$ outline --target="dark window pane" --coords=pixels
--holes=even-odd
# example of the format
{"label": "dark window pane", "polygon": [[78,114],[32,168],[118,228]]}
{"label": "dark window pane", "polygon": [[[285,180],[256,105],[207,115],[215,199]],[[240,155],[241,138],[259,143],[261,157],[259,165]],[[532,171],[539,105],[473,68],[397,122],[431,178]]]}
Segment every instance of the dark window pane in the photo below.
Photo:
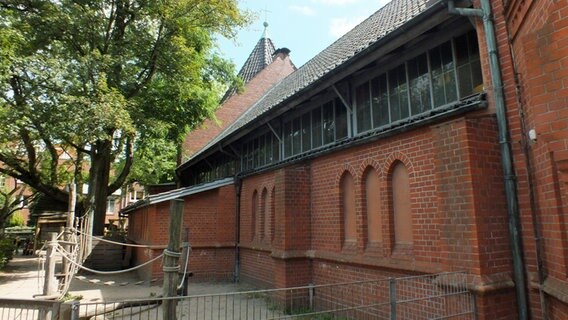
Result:
{"label": "dark window pane", "polygon": [[301,134],[300,136],[301,128],[301,119],[302,118],[298,117],[293,120],[292,146],[292,154],[296,155],[300,153],[301,151]]}
{"label": "dark window pane", "polygon": [[302,152],[305,152],[311,149],[311,124],[310,111],[302,116],[302,131],[301,129],[302,135]]}
{"label": "dark window pane", "polygon": [[471,31],[467,33],[468,41],[468,46],[469,50],[470,60],[474,60],[479,59],[480,54],[479,53],[479,48],[478,44],[477,35],[475,31]]}
{"label": "dark window pane", "polygon": [[455,39],[455,47],[456,49],[458,81],[460,97],[464,97],[472,94],[473,93],[482,91],[483,84],[482,83],[481,69],[478,44],[476,35],[474,31],[468,33]]}
{"label": "dark window pane", "polygon": [[316,108],[316,109],[312,111],[312,148],[316,148],[322,145],[322,129],[321,108]]}
{"label": "dark window pane", "polygon": [[438,47],[433,49],[429,52],[432,77],[432,91],[434,103],[434,107],[438,107],[457,100],[457,96],[455,76],[454,65],[452,55],[451,42],[447,42]]}
{"label": "dark window pane", "polygon": [[466,34],[457,38],[455,38],[454,42],[455,46],[456,58],[457,66],[461,66],[468,63],[469,61],[469,51]]}
{"label": "dark window pane", "polygon": [[284,140],[284,158],[286,158],[292,155],[292,122],[290,121],[284,124],[284,134],[283,132]]}
{"label": "dark window pane", "polygon": [[280,160],[280,146],[279,141],[276,136],[273,136],[272,143],[272,154],[273,162],[276,162]]}
{"label": "dark window pane", "polygon": [[474,93],[479,93],[483,91],[483,80],[482,75],[481,64],[480,60],[475,60],[477,61],[472,61],[471,65],[472,75],[472,82],[474,87],[473,89]]}
{"label": "dark window pane", "polygon": [[266,152],[265,135],[259,137],[259,166],[262,166],[266,164]]}
{"label": "dark window pane", "polygon": [[335,102],[335,110],[336,132],[336,140],[342,139],[347,137],[348,135],[347,116],[347,111],[340,99],[336,99]]}
{"label": "dark window pane", "polygon": [[395,121],[409,117],[408,101],[405,66],[404,64],[389,72],[389,97],[391,113],[391,120]]}
{"label": "dark window pane", "polygon": [[371,85],[372,97],[373,119],[373,126],[376,128],[388,124],[389,122],[388,96],[386,75],[384,74],[372,80]]}
{"label": "dark window pane", "polygon": [[357,131],[360,133],[371,129],[371,116],[369,84],[370,83],[366,82],[356,88],[356,104],[357,126]]}
{"label": "dark window pane", "polygon": [[253,159],[252,168],[255,168],[259,166],[259,152],[258,139],[254,139],[252,142],[253,150]]}
{"label": "dark window pane", "polygon": [[472,92],[472,90],[471,67],[469,63],[461,66],[460,65],[457,69],[459,82],[458,83],[459,88],[460,92],[460,97],[464,97],[470,95]]}
{"label": "dark window pane", "polygon": [[322,121],[323,133],[323,144],[325,145],[333,142],[335,134],[334,135],[335,128],[334,117],[334,113],[333,102],[329,102],[323,105],[323,117]]}
{"label": "dark window pane", "polygon": [[242,147],[242,157],[243,169],[247,170],[247,164],[248,156],[247,144],[243,144]]}
{"label": "dark window pane", "polygon": [[272,132],[270,132],[266,134],[266,163],[269,164],[274,162],[273,156],[273,152],[272,150],[273,146],[273,142],[272,140],[274,136]]}
{"label": "dark window pane", "polygon": [[430,78],[428,72],[427,58],[425,53],[413,59],[408,62],[408,68],[410,88],[410,93],[412,114],[419,114],[431,109],[430,92]]}
{"label": "dark window pane", "polygon": [[249,170],[250,169],[254,168],[254,162],[253,158],[254,156],[254,148],[253,141],[249,141],[248,144],[249,156],[247,164]]}

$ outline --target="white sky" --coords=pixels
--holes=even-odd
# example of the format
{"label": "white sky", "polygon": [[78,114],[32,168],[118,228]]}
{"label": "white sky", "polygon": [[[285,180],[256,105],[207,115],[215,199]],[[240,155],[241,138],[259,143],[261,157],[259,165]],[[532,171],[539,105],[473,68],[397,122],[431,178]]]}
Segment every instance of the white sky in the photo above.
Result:
{"label": "white sky", "polygon": [[223,56],[232,60],[238,71],[263,33],[263,23],[266,19],[269,24],[268,31],[269,36],[277,48],[286,47],[291,50],[291,59],[298,68],[341,36],[389,2],[389,0],[239,0],[240,9],[248,9],[256,12],[257,18],[250,26],[239,32],[236,40],[219,39],[219,47]]}

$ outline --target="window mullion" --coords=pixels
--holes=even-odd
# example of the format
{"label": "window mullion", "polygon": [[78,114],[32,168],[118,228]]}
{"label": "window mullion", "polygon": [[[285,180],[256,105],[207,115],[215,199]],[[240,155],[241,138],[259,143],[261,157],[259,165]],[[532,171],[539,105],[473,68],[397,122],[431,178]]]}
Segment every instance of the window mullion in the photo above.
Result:
{"label": "window mullion", "polygon": [[[405,63],[404,61],[405,73],[405,78],[407,94],[407,101],[408,117],[410,117],[414,114],[412,114],[411,101],[412,101],[410,91],[411,91],[409,78],[408,67],[408,61],[406,61]],[[402,115],[401,117],[401,121],[403,119]]]}
{"label": "window mullion", "polygon": [[435,108],[434,99],[433,81],[432,70],[430,60],[430,52],[428,49],[426,52],[426,56],[428,73],[429,85],[430,94],[430,98],[431,108],[429,109],[433,109]]}
{"label": "window mullion", "polygon": [[351,86],[350,89],[351,94],[352,98],[352,108],[353,114],[352,118],[353,118],[352,122],[353,136],[357,135],[359,133],[358,126],[358,120],[359,122],[358,115],[357,117],[359,107],[357,99],[356,88],[356,86]]}
{"label": "window mullion", "polygon": [[[456,92],[456,96],[458,100],[461,98],[460,93],[459,80],[459,76],[457,70],[458,66],[457,55],[455,45],[455,38],[452,38],[450,42],[451,44],[452,53],[453,65],[453,69],[455,82]],[[446,101],[448,101],[447,98]]]}
{"label": "window mullion", "polygon": [[386,94],[387,101],[388,117],[388,124],[392,123],[391,105],[390,102],[391,98],[390,97],[390,79],[389,75],[390,71],[385,73],[386,77],[385,79],[387,83]]}
{"label": "window mullion", "polygon": [[369,107],[370,121],[370,127],[371,131],[374,127],[375,129],[374,120],[373,104],[372,93],[372,89],[371,82],[372,84],[372,79],[368,81],[367,85],[368,89],[369,100],[368,109]]}

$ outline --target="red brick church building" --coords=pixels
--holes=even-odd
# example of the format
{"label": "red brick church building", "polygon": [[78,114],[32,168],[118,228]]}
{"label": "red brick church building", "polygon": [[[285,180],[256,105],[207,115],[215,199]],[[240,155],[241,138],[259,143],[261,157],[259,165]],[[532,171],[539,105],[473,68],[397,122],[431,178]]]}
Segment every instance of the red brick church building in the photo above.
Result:
{"label": "red brick church building", "polygon": [[[437,0],[394,0],[296,70],[285,49],[275,50],[271,41],[263,36],[243,68],[251,71],[244,93],[229,92],[218,112],[219,123],[210,122],[187,138],[188,160],[177,169],[179,189],[152,195],[123,211],[129,215],[129,237],[137,243],[166,244],[169,199],[185,199],[184,228],[190,228],[191,267],[196,279],[235,279],[268,288],[287,287],[385,277],[460,271],[469,272],[479,319],[568,319],[568,40],[568,2],[548,0],[487,0],[465,1]],[[143,262],[159,254],[159,250],[138,250],[134,257]],[[160,274],[159,266],[144,271],[148,277]]]}

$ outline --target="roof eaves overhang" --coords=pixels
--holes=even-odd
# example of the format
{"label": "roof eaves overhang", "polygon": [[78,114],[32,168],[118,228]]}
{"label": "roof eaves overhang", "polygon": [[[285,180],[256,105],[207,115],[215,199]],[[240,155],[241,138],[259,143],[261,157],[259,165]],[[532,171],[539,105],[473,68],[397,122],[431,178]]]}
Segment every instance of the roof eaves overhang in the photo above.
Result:
{"label": "roof eaves overhang", "polygon": [[165,192],[153,195],[151,195],[144,199],[136,202],[120,210],[120,214],[126,214],[145,207],[162,202],[180,198],[199,193],[207,191],[229,185],[234,183],[234,177],[229,177],[231,178],[227,178],[211,182],[178,189]]}
{"label": "roof eaves overhang", "polygon": [[447,13],[447,8],[443,0],[437,0],[422,12],[399,27],[388,33],[372,44],[365,48],[303,88],[297,91],[260,115],[256,119],[233,131],[216,144],[209,147],[176,168],[176,172],[179,176],[182,171],[219,151],[224,146],[234,142],[280,115],[296,107],[316,94],[330,87],[351,74],[366,66],[370,60],[378,59],[400,46],[417,37],[425,31],[434,27],[453,17]]}

